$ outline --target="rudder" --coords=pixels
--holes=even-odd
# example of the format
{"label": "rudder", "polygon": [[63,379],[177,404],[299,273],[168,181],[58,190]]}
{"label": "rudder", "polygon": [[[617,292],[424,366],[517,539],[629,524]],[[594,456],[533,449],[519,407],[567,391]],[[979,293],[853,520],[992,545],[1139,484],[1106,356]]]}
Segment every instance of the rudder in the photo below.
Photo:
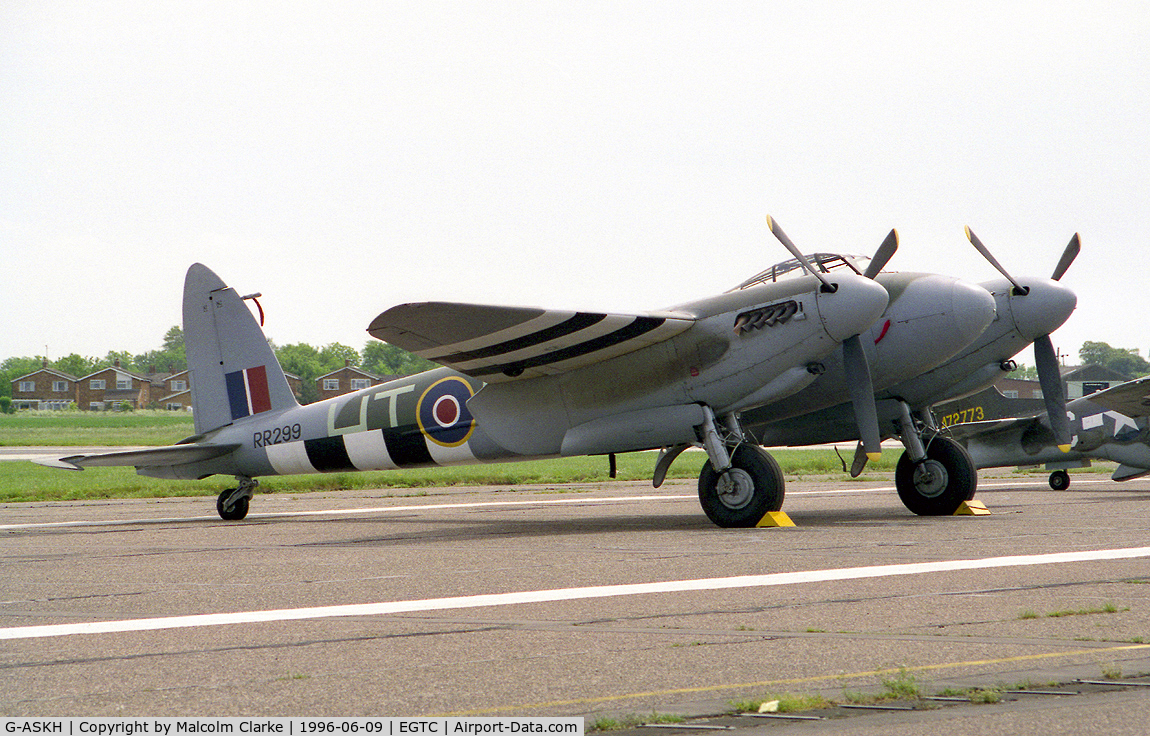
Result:
{"label": "rudder", "polygon": [[185,281],[183,307],[184,336],[191,381],[195,433],[203,434],[256,414],[299,406],[282,370],[261,329],[239,295],[208,268],[198,263],[189,268]]}

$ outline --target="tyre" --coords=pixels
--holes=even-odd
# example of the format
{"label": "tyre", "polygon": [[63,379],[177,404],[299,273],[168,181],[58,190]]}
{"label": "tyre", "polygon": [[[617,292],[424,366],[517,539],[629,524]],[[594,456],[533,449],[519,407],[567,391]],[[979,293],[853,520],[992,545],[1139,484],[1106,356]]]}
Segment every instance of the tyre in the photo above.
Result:
{"label": "tyre", "polygon": [[1065,470],[1059,470],[1051,474],[1048,481],[1052,490],[1059,491],[1066,490],[1070,485],[1070,478],[1068,474]]}
{"label": "tyre", "polygon": [[732,467],[723,473],[716,472],[710,462],[705,462],[699,477],[699,497],[704,513],[714,523],[723,528],[754,527],[768,512],[780,510],[783,504],[785,483],[782,472],[774,458],[764,449],[755,445],[741,444],[732,453]]}
{"label": "tyre", "polygon": [[244,519],[248,512],[250,498],[244,497],[234,503],[231,509],[225,509],[225,503],[228,498],[236,489],[229,489],[222,492],[217,499],[217,512],[223,520],[232,521],[236,521]]}
{"label": "tyre", "polygon": [[915,464],[904,451],[896,467],[895,479],[897,492],[904,505],[915,514],[927,516],[952,515],[964,501],[973,499],[977,484],[977,472],[971,459],[964,447],[949,438],[936,436],[926,446],[927,458],[921,463]]}

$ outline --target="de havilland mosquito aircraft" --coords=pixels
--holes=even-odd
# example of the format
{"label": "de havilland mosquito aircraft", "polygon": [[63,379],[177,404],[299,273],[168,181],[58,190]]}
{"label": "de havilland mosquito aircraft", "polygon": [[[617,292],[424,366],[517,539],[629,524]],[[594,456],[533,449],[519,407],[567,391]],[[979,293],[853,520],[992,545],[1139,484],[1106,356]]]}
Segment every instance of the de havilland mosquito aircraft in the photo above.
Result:
{"label": "de havilland mosquito aircraft", "polygon": [[[889,309],[862,337],[871,370],[881,437],[898,437],[906,448],[896,468],[896,489],[908,509],[920,515],[952,514],[964,500],[972,499],[977,485],[976,465],[961,444],[940,433],[931,413],[932,405],[982,390],[1016,367],[1012,357],[1032,343],[1048,416],[1059,452],[1069,449],[1070,435],[1058,364],[1049,334],[1066,321],[1076,306],[1076,295],[1059,281],[1080,251],[1079,235],[1074,234],[1050,278],[1029,277],[1015,279],[998,262],[969,228],[965,229],[969,241],[1005,277],[979,285],[992,296],[992,320],[982,324],[979,333],[929,368],[915,371],[900,370],[913,364],[913,356],[933,353],[941,333],[913,330],[899,343],[889,345],[907,321],[904,313],[926,314],[923,296],[916,295],[905,281],[922,275],[880,274],[875,278],[891,292]],[[765,446],[818,444],[858,440],[861,423],[855,423],[837,354],[822,362],[827,371],[820,381],[769,406],[745,411],[740,420],[748,433]],[[859,475],[868,458],[858,451],[850,473]],[[978,323],[971,317],[966,325],[973,330]]]}
{"label": "de havilland mosquito aircraft", "polygon": [[948,427],[948,432],[965,445],[977,468],[1044,465],[1053,472],[1049,478],[1050,488],[1063,491],[1071,485],[1067,468],[1089,467],[1093,458],[1119,463],[1111,477],[1115,481],[1129,480],[1150,474],[1150,376],[1119,384],[1071,401],[1065,406],[1072,438],[1069,452],[1062,452],[1048,416],[1025,411],[1027,399],[1008,399],[992,387],[989,394],[978,394],[952,406],[959,408],[967,403],[976,407],[989,402],[1000,409],[1002,418],[960,423]]}
{"label": "de havilland mosquito aircraft", "polygon": [[[696,444],[709,455],[699,477],[700,501],[707,516],[719,526],[752,526],[783,504],[784,482],[777,464],[763,448],[745,439],[738,413],[771,405],[819,380],[828,357],[837,356],[868,453],[880,453],[870,372],[860,337],[879,318],[889,303],[888,290],[868,276],[843,270],[828,275],[814,269],[784,236],[784,243],[809,275],[762,282],[656,313],[625,315],[435,302],[399,305],[377,316],[368,333],[441,364],[442,368],[309,405],[299,406],[263,333],[240,295],[204,265],[194,264],[186,274],[183,304],[184,333],[192,387],[196,435],[170,447],[63,458],[43,463],[75,470],[90,466],[134,466],[141,475],[195,480],[219,474],[235,476],[238,487],[220,493],[216,508],[225,520],[243,519],[260,476],[609,454]],[[655,472],[659,481],[675,455],[665,452]]]}

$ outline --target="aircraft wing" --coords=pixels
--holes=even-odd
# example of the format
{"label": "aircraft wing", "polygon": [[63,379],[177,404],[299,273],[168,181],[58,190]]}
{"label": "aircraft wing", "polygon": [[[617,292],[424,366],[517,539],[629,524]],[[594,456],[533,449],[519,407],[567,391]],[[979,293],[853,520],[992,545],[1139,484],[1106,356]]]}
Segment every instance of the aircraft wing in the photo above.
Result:
{"label": "aircraft wing", "polygon": [[685,331],[694,324],[695,318],[685,314],[669,312],[629,315],[437,302],[398,305],[379,315],[367,329],[372,336],[470,376],[493,383],[562,373],[622,355],[666,340]]}
{"label": "aircraft wing", "polygon": [[238,448],[239,444],[206,445],[196,444],[187,444],[99,454],[69,456],[58,459],[45,459],[33,461],[41,465],[72,470],[82,470],[86,467],[109,467],[128,466],[141,467],[172,466],[207,460],[226,455]]}
{"label": "aircraft wing", "polygon": [[1082,398],[1088,401],[1131,418],[1150,415],[1150,377],[1145,377],[1123,383],[1088,395]]}

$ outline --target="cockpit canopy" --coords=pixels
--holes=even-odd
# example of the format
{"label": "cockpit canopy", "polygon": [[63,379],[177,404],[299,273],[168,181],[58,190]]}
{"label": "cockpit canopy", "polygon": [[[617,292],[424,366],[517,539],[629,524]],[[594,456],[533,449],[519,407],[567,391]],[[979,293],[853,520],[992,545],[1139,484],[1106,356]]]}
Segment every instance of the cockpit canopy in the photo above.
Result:
{"label": "cockpit canopy", "polygon": [[[815,253],[804,255],[812,267],[824,273],[830,273],[838,269],[846,268],[858,275],[862,275],[871,260],[870,256],[854,254]],[[798,259],[791,259],[779,263],[758,274],[732,289],[728,293],[745,289],[758,285],[786,278],[794,278],[808,275]]]}

